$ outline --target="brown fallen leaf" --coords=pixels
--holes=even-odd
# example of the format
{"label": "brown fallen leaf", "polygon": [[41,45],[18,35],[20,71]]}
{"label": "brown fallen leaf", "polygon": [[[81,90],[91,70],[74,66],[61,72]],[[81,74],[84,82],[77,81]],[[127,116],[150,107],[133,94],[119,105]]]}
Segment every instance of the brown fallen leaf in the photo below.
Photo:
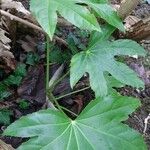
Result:
{"label": "brown fallen leaf", "polygon": [[12,41],[6,36],[7,32],[3,29],[1,27],[0,25],[0,61],[2,65],[1,64],[0,68],[8,68],[6,69],[7,71],[10,70],[10,71],[15,69],[16,65],[15,61],[14,56],[9,50],[10,50],[10,45],[8,44]]}
{"label": "brown fallen leaf", "polygon": [[75,103],[76,101],[77,107],[77,114],[79,114],[83,108],[83,102],[84,96],[82,95],[77,95],[74,101]]}
{"label": "brown fallen leaf", "polygon": [[22,4],[21,2],[17,2],[12,0],[1,0],[1,7],[3,10],[8,9],[15,9],[19,12],[23,13],[25,15],[30,15],[30,12],[27,10],[25,8]]}
{"label": "brown fallen leaf", "polygon": [[44,68],[42,65],[40,65],[36,67],[32,67],[29,71],[27,75],[24,79],[22,83],[19,87],[17,91],[20,98],[23,99],[29,100],[31,103],[35,101],[39,103],[40,104],[44,104],[46,100],[46,93],[44,79],[45,79]]}
{"label": "brown fallen leaf", "polygon": [[35,38],[32,37],[28,35],[22,40],[16,41],[21,44],[22,49],[27,52],[35,52],[36,51],[37,41],[36,42]]}
{"label": "brown fallen leaf", "polygon": [[0,141],[0,150],[15,150],[11,145],[7,144],[1,140]]}

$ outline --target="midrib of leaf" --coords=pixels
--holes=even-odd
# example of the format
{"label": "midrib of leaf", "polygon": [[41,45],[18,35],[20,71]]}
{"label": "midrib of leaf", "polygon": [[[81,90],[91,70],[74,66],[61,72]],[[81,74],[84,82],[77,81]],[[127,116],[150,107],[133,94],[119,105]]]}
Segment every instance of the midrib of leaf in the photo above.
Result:
{"label": "midrib of leaf", "polygon": [[80,150],[79,147],[79,143],[76,133],[74,126],[72,124],[72,127],[74,131],[75,136],[78,149],[79,150]]}
{"label": "midrib of leaf", "polygon": [[84,134],[80,128],[76,125],[74,125],[79,131],[83,136],[92,148],[94,150],[95,150],[91,143],[90,143],[88,139]]}
{"label": "midrib of leaf", "polygon": [[[48,6],[48,10],[47,15],[48,13],[48,18],[51,18],[50,15],[49,11],[50,13],[50,2],[49,0]],[[48,19],[49,25],[49,30],[52,36],[52,34],[50,28],[50,19]]]}
{"label": "midrib of leaf", "polygon": [[71,126],[71,122],[66,129],[57,137],[49,143],[43,147],[42,148],[41,150],[46,147],[53,143],[54,142],[65,134],[70,127]]}
{"label": "midrib of leaf", "polygon": [[71,129],[68,142],[66,150],[70,150],[67,148],[69,148],[70,140],[71,142],[72,130],[73,130],[71,126]]}
{"label": "midrib of leaf", "polygon": [[[122,140],[122,138],[121,138],[117,136],[115,136],[106,132],[104,132],[100,130],[100,131],[95,128],[92,127],[82,123],[77,123],[80,124],[82,127],[82,125],[86,127],[91,129],[92,130],[96,130],[94,131],[101,133],[99,134],[104,134],[105,135],[116,139],[116,142],[118,140],[124,141],[129,145],[131,145],[132,148],[134,146],[130,144],[132,143],[129,142],[129,141],[123,138],[124,139]],[[120,124],[121,124],[121,123],[120,122]],[[122,125],[123,127],[123,124]],[[80,128],[80,130],[81,130],[81,129]],[[136,147],[134,147],[134,148],[135,148]]]}

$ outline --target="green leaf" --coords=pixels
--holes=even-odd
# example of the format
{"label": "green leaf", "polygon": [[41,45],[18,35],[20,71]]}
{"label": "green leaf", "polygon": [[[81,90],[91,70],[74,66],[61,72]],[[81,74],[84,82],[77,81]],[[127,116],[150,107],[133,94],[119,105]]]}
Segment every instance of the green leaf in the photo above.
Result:
{"label": "green leaf", "polygon": [[7,86],[6,86],[2,83],[0,81],[0,101],[2,101],[6,98],[8,98],[11,94],[11,92],[9,92]]}
{"label": "green leaf", "polygon": [[8,110],[0,109],[0,124],[9,125],[10,123],[10,115],[12,114],[11,111]]}
{"label": "green leaf", "polygon": [[13,85],[17,85],[17,86],[21,83],[22,79],[22,78],[23,77],[19,76],[10,75],[8,78],[3,81],[3,83],[7,85],[8,86]]}
{"label": "green leaf", "polygon": [[8,98],[11,94],[12,93],[6,90],[4,91],[0,91],[0,101],[2,101],[6,98]]}
{"label": "green leaf", "polygon": [[69,51],[65,50],[65,52],[61,50],[59,46],[53,46],[55,47],[51,47],[51,52],[49,58],[50,56],[50,62],[53,63],[57,63],[55,62],[59,63],[63,63],[70,60],[71,59],[71,55]]}
{"label": "green leaf", "polygon": [[88,72],[90,77],[89,76],[91,88],[95,91],[96,97],[100,96],[104,96],[107,95],[107,87],[106,80],[103,74],[106,72],[110,73],[114,78],[125,84],[133,86],[138,88],[140,87],[144,87],[144,83],[137,77],[136,73],[132,70],[126,65],[115,60],[114,56],[121,55],[131,55],[129,56],[138,55],[145,56],[145,52],[143,48],[140,45],[133,41],[129,40],[119,40],[111,42],[109,41],[104,41],[100,43],[95,44],[85,51],[79,53],[74,56],[71,61],[71,75],[70,79],[71,85],[72,88],[84,74],[84,73]]}
{"label": "green leaf", "polygon": [[41,26],[42,26],[45,31],[50,37],[52,39],[54,34],[57,22],[57,13],[58,11],[60,15],[73,24],[78,27],[82,29],[86,29],[91,31],[94,30],[101,31],[98,23],[95,16],[84,6],[83,6],[76,4],[76,0],[44,0],[41,4],[41,0],[31,0],[30,6],[32,7],[30,8],[33,13]]}
{"label": "green leaf", "polygon": [[99,17],[103,18],[105,20],[111,25],[118,28],[119,29],[124,32],[125,30],[124,26],[121,21],[121,20],[117,15],[117,14],[113,9],[112,7],[107,4],[96,4],[90,3],[89,6],[95,10]]}
{"label": "green leaf", "polygon": [[19,76],[24,77],[26,74],[26,65],[24,64],[18,64],[16,70],[15,69],[14,74],[15,76]]}
{"label": "green leaf", "polygon": [[[87,0],[83,0],[81,1],[83,2],[90,6],[96,13],[97,15],[98,16],[106,21],[111,25],[119,29],[124,32],[125,30],[124,26],[121,20],[117,14],[116,10],[115,12],[114,10],[111,6],[107,4],[102,1],[103,2],[99,1]],[[80,0],[78,0],[80,1],[82,0]]]}
{"label": "green leaf", "polygon": [[90,37],[88,48],[92,47],[101,42],[104,41],[108,40],[113,32],[115,31],[115,27],[112,26],[108,24],[102,27],[102,32],[101,33],[94,31],[92,33]]}
{"label": "green leaf", "polygon": [[26,64],[30,65],[34,65],[33,66],[38,63],[40,59],[38,55],[35,53],[31,53],[33,52],[27,54]]}
{"label": "green leaf", "polygon": [[136,99],[127,97],[119,96],[108,96],[102,99],[98,98],[91,102],[79,116],[76,120],[71,120],[65,116],[59,111],[50,109],[37,112],[22,118],[9,126],[4,132],[4,135],[10,136],[25,137],[30,137],[31,139],[20,146],[17,150],[80,150],[100,150],[98,149],[107,150],[146,150],[146,146],[143,139],[141,135],[126,125],[125,125],[120,122],[127,119],[129,114],[133,112],[140,104]]}
{"label": "green leaf", "polygon": [[115,88],[120,88],[125,86],[125,85],[117,80],[111,76],[107,74],[105,75],[104,75],[107,82],[108,92],[108,94],[112,94],[110,95],[117,94],[121,94],[115,90],[117,89],[113,89]]}
{"label": "green leaf", "polygon": [[19,107],[22,109],[27,109],[29,106],[29,102],[27,100],[21,99],[19,102]]}

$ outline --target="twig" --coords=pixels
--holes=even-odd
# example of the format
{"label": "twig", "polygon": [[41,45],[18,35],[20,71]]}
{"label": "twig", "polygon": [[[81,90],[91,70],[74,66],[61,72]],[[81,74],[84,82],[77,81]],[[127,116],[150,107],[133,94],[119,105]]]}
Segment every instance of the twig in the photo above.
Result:
{"label": "twig", "polygon": [[64,40],[63,39],[58,37],[58,36],[55,35],[54,38],[58,43],[62,43],[63,45],[67,47],[68,45],[68,43]]}
{"label": "twig", "polygon": [[148,123],[148,122],[150,119],[150,114],[145,118],[144,122],[145,126],[144,127],[143,133],[145,134],[147,129]]}
{"label": "twig", "polygon": [[49,37],[50,36],[46,35],[46,48],[47,46],[46,51],[47,55],[46,62],[47,60],[46,73],[46,90],[48,90],[49,86],[49,80],[50,76],[49,78],[50,70],[50,65],[49,67],[50,60],[49,56],[50,52],[50,46],[49,41]]}
{"label": "twig", "polygon": [[60,106],[62,109],[68,112],[77,117],[78,115],[75,113],[66,108],[62,106]]}
{"label": "twig", "polygon": [[79,90],[74,91],[69,93],[56,98],[56,100],[58,100],[71,95],[81,92],[85,90],[90,89],[90,85],[89,87],[86,87]]}
{"label": "twig", "polygon": [[66,117],[66,115],[57,101],[53,94],[51,90],[49,90],[51,89],[47,90],[47,95],[50,102],[55,103],[59,111],[62,112]]}
{"label": "twig", "polygon": [[23,19],[11,14],[10,13],[3,10],[0,10],[0,14],[4,16],[8,17],[12,20],[14,20],[26,25],[37,30],[42,32],[45,33],[42,28],[28,21],[24,20]]}

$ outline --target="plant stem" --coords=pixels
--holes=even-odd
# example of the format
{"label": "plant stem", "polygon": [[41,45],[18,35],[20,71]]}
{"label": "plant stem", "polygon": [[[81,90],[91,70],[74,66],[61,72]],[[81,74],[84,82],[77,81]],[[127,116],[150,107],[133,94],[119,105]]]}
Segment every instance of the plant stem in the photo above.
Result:
{"label": "plant stem", "polygon": [[77,93],[81,92],[90,88],[90,86],[88,87],[86,87],[82,89],[74,91],[69,93],[56,98],[56,100],[59,100],[63,98]]}
{"label": "plant stem", "polygon": [[77,117],[79,116],[75,113],[66,108],[62,106],[59,106],[64,110],[65,110],[75,116]]}
{"label": "plant stem", "polygon": [[50,76],[49,78],[50,68],[49,69],[50,65],[49,67],[50,61],[50,57],[49,59],[50,50],[49,37],[47,34],[46,38],[47,44],[46,53],[47,51],[47,56],[46,61],[47,59],[46,73],[46,91],[49,87],[49,80]]}
{"label": "plant stem", "polygon": [[66,116],[67,116],[64,112],[59,104],[53,94],[51,90],[48,90],[47,93],[48,98],[51,102],[55,103],[59,111],[60,111]]}
{"label": "plant stem", "polygon": [[46,38],[47,44],[46,50],[47,54],[46,53],[47,57],[46,60],[47,60],[46,75],[46,88],[48,99],[56,104],[57,108],[66,116],[66,115],[62,109],[61,108],[59,104],[54,96],[52,92],[49,88],[49,80],[50,76],[49,78],[50,68],[49,69],[50,65],[49,67],[50,61],[50,57],[49,59],[50,50],[49,37],[47,34]]}

